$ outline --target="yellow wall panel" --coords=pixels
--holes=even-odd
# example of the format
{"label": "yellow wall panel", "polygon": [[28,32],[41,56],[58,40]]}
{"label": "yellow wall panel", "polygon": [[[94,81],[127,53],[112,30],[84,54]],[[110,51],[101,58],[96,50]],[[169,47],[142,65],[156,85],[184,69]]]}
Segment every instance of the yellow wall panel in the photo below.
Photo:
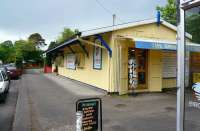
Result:
{"label": "yellow wall panel", "polygon": [[[59,67],[58,69],[58,73],[61,75],[65,76],[69,78],[74,79],[79,81],[105,90],[107,91],[111,90],[109,88],[109,57],[108,52],[106,49],[102,49],[102,69],[100,70],[93,69],[93,49],[94,47],[90,45],[85,44],[87,49],[89,53],[89,57],[88,59],[85,55],[85,66],[82,68],[76,68],[76,70],[68,69],[66,67],[66,63],[64,64],[65,66],[63,67]],[[105,37],[104,39],[109,43],[109,37]],[[77,51],[81,52],[81,50],[79,49],[74,49]],[[74,47],[79,48],[78,46],[74,46]],[[65,58],[66,60],[66,57]]]}
{"label": "yellow wall panel", "polygon": [[176,78],[172,78],[170,79],[163,79],[162,82],[162,88],[172,88],[176,87]]}
{"label": "yellow wall panel", "polygon": [[115,35],[118,36],[116,35],[124,36],[128,36],[132,37],[139,38],[154,39],[161,40],[176,41],[176,31],[173,30],[163,25],[158,26],[155,24],[148,24],[140,26],[119,30],[114,32]]}
{"label": "yellow wall panel", "polygon": [[[128,63],[127,59],[128,55],[124,52],[122,53],[124,58],[123,62],[121,61],[120,58],[120,46],[122,45],[126,47],[134,47],[134,40],[119,40],[116,36],[126,36],[136,38],[140,38],[153,39],[171,41],[176,41],[176,31],[162,25],[158,26],[154,23],[155,24],[148,24],[136,27],[134,27],[118,30],[111,33],[106,33],[103,35],[105,39],[112,49],[113,53],[112,58],[109,58],[108,51],[104,49],[103,50],[102,66],[102,70],[97,70],[93,69],[93,46],[85,44],[87,49],[89,52],[89,58],[85,57],[84,68],[78,68],[74,70],[67,69],[64,62],[64,67],[59,67],[59,74],[68,77],[97,87],[108,91],[109,92],[119,92],[121,87],[121,91],[125,93],[128,92],[128,78],[127,80],[128,74],[127,68],[126,66]],[[162,79],[162,50],[149,50],[148,57],[148,91],[161,91],[162,87],[168,86],[167,84],[171,82],[170,86],[174,84],[173,80],[169,82],[169,80],[167,81]],[[72,46],[72,47],[76,52],[81,53],[82,51],[80,47],[76,45]],[[92,37],[88,37],[90,41],[94,42]],[[66,49],[66,53],[70,53],[68,49]],[[121,66],[125,69],[121,69],[121,73],[120,70]],[[127,63],[122,63],[125,62]]]}
{"label": "yellow wall panel", "polygon": [[148,69],[148,85],[149,91],[154,92],[161,91],[162,87],[162,51],[156,50],[150,50],[149,52]]}

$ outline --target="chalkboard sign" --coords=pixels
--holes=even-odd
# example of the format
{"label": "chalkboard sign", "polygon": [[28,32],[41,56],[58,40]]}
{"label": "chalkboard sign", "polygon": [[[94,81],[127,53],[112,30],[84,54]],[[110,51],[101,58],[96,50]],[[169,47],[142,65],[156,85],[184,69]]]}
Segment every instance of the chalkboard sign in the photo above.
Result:
{"label": "chalkboard sign", "polygon": [[102,131],[102,114],[101,99],[99,98],[91,98],[89,99],[82,99],[77,101],[76,106],[76,111],[78,112],[82,112],[83,117],[82,120],[82,130],[85,131]]}

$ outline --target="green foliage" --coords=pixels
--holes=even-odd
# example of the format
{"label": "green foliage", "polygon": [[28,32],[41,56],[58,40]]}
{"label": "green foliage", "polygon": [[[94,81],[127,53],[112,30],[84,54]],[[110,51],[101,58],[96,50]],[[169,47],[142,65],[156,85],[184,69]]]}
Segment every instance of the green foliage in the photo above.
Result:
{"label": "green foliage", "polygon": [[200,14],[194,14],[186,18],[186,31],[190,33],[192,36],[193,42],[198,43],[200,43]]}
{"label": "green foliage", "polygon": [[174,0],[168,0],[167,5],[163,7],[159,6],[158,6],[155,8],[161,12],[161,17],[166,21],[174,25],[178,24],[177,23],[177,17],[176,19],[177,15],[176,6],[176,1]]}
{"label": "green foliage", "polygon": [[52,57],[53,56],[47,55],[44,60],[45,60],[45,64],[48,66],[52,66],[52,62],[51,61]]}
{"label": "green foliage", "polygon": [[8,63],[16,61],[15,60],[15,51],[12,41],[6,41],[2,43],[0,43],[0,60],[4,61],[2,62],[4,63]]}
{"label": "green foliage", "polygon": [[71,37],[76,33],[69,28],[64,28],[63,32],[61,32],[61,34],[57,39],[56,43],[61,43],[65,41]]}
{"label": "green foliage", "polygon": [[29,41],[23,40],[19,40],[15,42],[16,57],[16,61],[21,62],[23,61],[28,62],[33,62],[38,63],[42,62],[42,51],[35,48],[37,47],[35,47],[36,45]]}
{"label": "green foliage", "polygon": [[45,42],[45,41],[39,33],[35,33],[31,34],[28,38],[28,42],[32,45],[34,46],[32,47],[38,48],[42,47],[46,45]]}
{"label": "green foliage", "polygon": [[[186,17],[186,32],[190,33],[192,36],[192,41],[196,43],[200,43],[200,15],[198,14],[192,14],[194,15],[190,15]],[[176,1],[174,0],[168,0],[168,1],[167,5],[163,7],[157,6],[157,10],[161,11],[161,17],[166,21],[174,25],[177,25],[177,14]]]}
{"label": "green foliage", "polygon": [[49,49],[51,49],[57,46],[58,44],[56,42],[52,41],[51,43],[50,41],[50,44],[48,48]]}
{"label": "green foliage", "polygon": [[16,61],[20,62],[21,61],[22,63],[24,56],[24,51],[28,49],[27,47],[26,49],[26,46],[28,42],[24,40],[17,40],[19,41],[15,41],[14,48],[15,46],[15,53]]}
{"label": "green foliage", "polygon": [[49,46],[48,49],[51,49],[61,44],[63,44],[63,42],[64,42],[71,38],[76,34],[80,32],[78,31],[80,30],[76,29],[74,31],[69,28],[64,28],[64,29],[61,33],[59,37],[58,35],[58,39],[57,37],[56,41],[52,41]]}

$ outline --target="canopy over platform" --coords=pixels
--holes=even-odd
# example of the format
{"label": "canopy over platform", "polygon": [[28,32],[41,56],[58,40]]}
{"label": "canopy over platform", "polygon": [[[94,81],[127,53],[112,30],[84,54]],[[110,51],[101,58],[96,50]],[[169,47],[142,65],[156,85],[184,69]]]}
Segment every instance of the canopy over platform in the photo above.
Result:
{"label": "canopy over platform", "polygon": [[[126,38],[130,39],[135,42],[135,47],[141,49],[148,49],[163,50],[173,50],[171,51],[175,50],[173,51],[177,50],[177,42],[167,41],[160,40],[150,39],[137,38],[129,37],[123,37]],[[200,52],[200,44],[189,42],[187,42],[186,45],[186,49],[187,51],[196,52]]]}
{"label": "canopy over platform", "polygon": [[71,53],[75,54],[76,53],[71,46],[77,44],[79,45],[82,50],[87,56],[88,58],[89,54],[84,44],[89,44],[94,46],[98,46],[99,47],[107,50],[109,54],[110,57],[112,57],[112,51],[108,44],[103,38],[101,35],[95,35],[96,39],[99,39],[101,41],[102,45],[97,45],[94,43],[87,40],[85,40],[82,38],[78,36],[75,38],[71,39],[56,47],[52,49],[46,51],[43,53],[47,54],[55,52],[59,52],[62,49],[67,47],[71,52]]}

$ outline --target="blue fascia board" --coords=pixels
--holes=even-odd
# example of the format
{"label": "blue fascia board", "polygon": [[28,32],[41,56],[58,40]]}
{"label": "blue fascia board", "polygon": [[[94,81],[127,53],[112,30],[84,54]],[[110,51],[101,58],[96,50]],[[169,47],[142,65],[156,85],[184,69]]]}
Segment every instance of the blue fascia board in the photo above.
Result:
{"label": "blue fascia board", "polygon": [[154,42],[139,41],[134,42],[136,43],[136,48],[147,49],[156,49],[171,50],[176,50],[177,48],[175,44],[162,43]]}
{"label": "blue fascia board", "polygon": [[54,48],[47,51],[45,52],[48,53],[55,51],[64,47],[71,44],[79,39],[75,38],[73,39],[72,39]]}
{"label": "blue fascia board", "polygon": [[112,58],[112,50],[107,43],[103,38],[101,35],[96,35],[96,36],[101,42],[104,47],[108,50],[110,58],[111,56]]}
{"label": "blue fascia board", "polygon": [[[177,46],[176,44],[168,43],[155,42],[141,41],[136,41],[135,44],[136,44],[136,48],[144,49],[148,49],[163,50],[170,50],[175,51],[177,50]],[[196,52],[200,52],[200,46],[190,45],[186,45],[186,51]]]}

